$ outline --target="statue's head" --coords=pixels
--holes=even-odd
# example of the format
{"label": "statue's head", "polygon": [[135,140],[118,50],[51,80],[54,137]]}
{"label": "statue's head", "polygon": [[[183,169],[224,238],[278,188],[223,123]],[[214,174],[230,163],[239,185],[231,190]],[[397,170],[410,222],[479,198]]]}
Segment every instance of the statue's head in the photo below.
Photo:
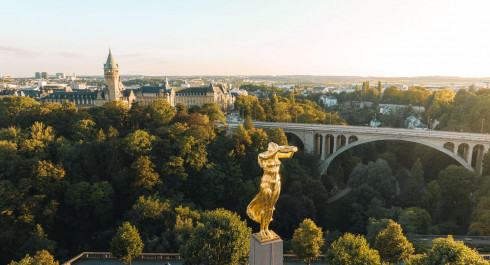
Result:
{"label": "statue's head", "polygon": [[266,149],[270,152],[276,151],[279,147],[276,143],[272,142],[271,141],[268,145],[268,149]]}

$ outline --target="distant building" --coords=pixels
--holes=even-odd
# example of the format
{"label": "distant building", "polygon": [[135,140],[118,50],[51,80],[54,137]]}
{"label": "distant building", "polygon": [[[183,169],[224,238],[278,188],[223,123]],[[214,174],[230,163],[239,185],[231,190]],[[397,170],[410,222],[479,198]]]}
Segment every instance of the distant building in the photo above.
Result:
{"label": "distant building", "polygon": [[429,127],[427,125],[422,123],[420,119],[416,118],[413,114],[405,119],[405,122],[406,128],[411,129],[418,129],[425,130]]}
{"label": "distant building", "polygon": [[229,91],[234,97],[238,97],[240,95],[248,95],[248,92],[246,90],[237,88],[236,87],[234,88],[233,89]]}
{"label": "distant building", "polygon": [[70,83],[69,85],[72,89],[76,90],[83,89],[87,89],[87,87],[86,83]]}
{"label": "distant building", "polygon": [[143,86],[136,90],[135,89],[136,101],[142,105],[146,105],[150,104],[157,99],[165,99],[169,102],[171,106],[175,106],[175,91],[169,86],[167,78],[164,86],[159,86],[161,85],[155,86]]}
{"label": "distant building", "polygon": [[312,92],[315,93],[324,93],[324,92],[326,88],[325,86],[320,86],[316,87],[313,87]]}
{"label": "distant building", "polygon": [[384,114],[388,114],[391,112],[395,113],[396,112],[399,110],[403,110],[407,108],[408,107],[407,105],[389,104],[379,104],[379,113]]}
{"label": "distant building", "polygon": [[49,74],[46,72],[42,72],[41,74],[41,78],[45,79],[49,79]]}
{"label": "distant building", "polygon": [[64,79],[65,78],[65,74],[63,73],[56,73],[56,78],[59,79]]}
{"label": "distant building", "polygon": [[319,103],[327,107],[331,107],[337,105],[337,98],[331,95],[322,95],[319,99]]}
{"label": "distant building", "polygon": [[175,92],[175,104],[182,103],[189,107],[195,105],[201,106],[207,103],[216,103],[220,108],[225,109],[232,107],[234,101],[234,97],[226,90],[226,86],[221,84],[216,85],[210,84],[209,86],[193,87],[181,90]]}
{"label": "distant building", "polygon": [[35,78],[37,79],[41,79],[41,73],[39,72],[35,72]]}
{"label": "distant building", "polygon": [[55,84],[45,85],[42,89],[46,91],[51,88],[48,94],[41,98],[41,103],[50,102],[64,103],[66,101],[73,102],[78,107],[87,107],[100,106],[109,101],[114,100],[119,100],[129,105],[136,100],[136,98],[132,90],[125,90],[120,80],[118,66],[115,61],[110,50],[106,63],[104,65],[104,72],[105,84],[103,90],[99,91],[91,90],[73,90],[65,85],[63,90],[57,89],[59,86]]}
{"label": "distant building", "polygon": [[378,127],[382,124],[381,123],[380,121],[376,119],[372,119],[370,122],[369,126],[374,127]]}

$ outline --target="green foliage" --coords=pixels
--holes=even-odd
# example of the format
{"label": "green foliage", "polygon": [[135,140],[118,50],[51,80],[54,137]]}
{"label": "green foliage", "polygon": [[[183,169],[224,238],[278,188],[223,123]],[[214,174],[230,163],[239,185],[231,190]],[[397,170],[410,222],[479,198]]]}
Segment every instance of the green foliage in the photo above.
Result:
{"label": "green foliage", "polygon": [[327,253],[327,260],[328,264],[337,265],[372,265],[381,264],[379,255],[377,250],[374,250],[370,248],[364,237],[360,235],[356,236],[347,232],[346,234],[333,243]]}
{"label": "green foliage", "polygon": [[168,124],[174,117],[176,113],[176,112],[171,106],[166,99],[156,99],[156,100],[151,103],[151,104],[147,106],[147,111],[150,117],[151,121],[149,125],[149,126],[153,128],[157,128]]}
{"label": "green foliage", "polygon": [[266,131],[268,139],[267,138],[268,142],[273,142],[279,145],[286,145],[288,144],[286,135],[285,135],[284,131],[280,128],[271,128]]}
{"label": "green foliage", "polygon": [[311,260],[316,257],[320,254],[320,250],[324,243],[323,233],[321,228],[317,227],[315,223],[310,219],[305,219],[295,231],[293,235],[292,242],[292,246],[293,252],[305,262],[310,265]]}
{"label": "green foliage", "polygon": [[367,228],[366,240],[370,245],[374,246],[377,235],[383,230],[387,227],[391,220],[386,218],[378,220],[374,218],[370,217],[372,218],[369,218],[369,222]]}
{"label": "green foliage", "polygon": [[226,124],[226,118],[224,114],[216,103],[205,103],[201,108],[201,113],[207,115],[212,123],[216,122],[216,121],[221,123],[222,124]]}
{"label": "green foliage", "polygon": [[8,264],[11,265],[59,265],[59,262],[55,260],[53,256],[46,250],[42,250],[37,252],[36,253],[33,257],[28,256],[30,255],[28,254],[18,262],[12,261]]}
{"label": "green foliage", "polygon": [[473,213],[473,221],[470,226],[470,231],[474,234],[481,236],[486,236],[490,235],[490,196],[486,196],[481,198],[475,209]]}
{"label": "green foliage", "polygon": [[138,230],[128,222],[124,222],[118,229],[116,234],[112,239],[110,248],[112,255],[125,263],[130,263],[133,258],[141,254],[143,249],[143,243],[140,237]]}
{"label": "green foliage", "polygon": [[375,241],[374,248],[378,250],[380,256],[383,261],[391,263],[399,263],[407,260],[414,251],[412,244],[408,241],[404,235],[403,235],[401,226],[394,221],[390,220],[388,226],[378,234]]}
{"label": "green foliage", "polygon": [[246,116],[244,120],[244,125],[243,123],[244,128],[248,131],[250,130],[254,130],[255,129],[254,124],[250,116]]}
{"label": "green foliage", "polygon": [[463,242],[458,242],[453,240],[452,236],[448,236],[447,238],[438,238],[433,241],[433,247],[425,254],[414,257],[410,259],[407,263],[409,265],[428,265],[451,264],[467,264],[482,265],[489,264],[489,262],[484,260],[478,253],[477,251],[465,246]]}
{"label": "green foliage", "polygon": [[252,143],[252,141],[246,129],[241,125],[239,125],[237,129],[233,134],[232,139],[234,147],[234,151],[239,155],[244,155],[245,153],[246,148],[248,148]]}
{"label": "green foliage", "polygon": [[413,165],[409,176],[405,183],[403,191],[401,195],[401,200],[405,206],[410,206],[418,206],[417,207],[421,205],[421,200],[423,195],[424,183],[424,174],[420,158],[418,158]]}
{"label": "green foliage", "polygon": [[151,152],[153,143],[156,139],[155,136],[151,135],[147,132],[142,130],[137,130],[127,135],[124,140],[125,148],[126,153],[132,156],[132,157],[136,157],[149,154]]}
{"label": "green foliage", "polygon": [[460,166],[451,165],[439,173],[437,180],[440,186],[441,196],[441,215],[443,220],[454,222],[456,226],[452,229],[444,232],[442,228],[440,232],[447,233],[463,234],[466,231],[472,207],[474,206],[474,202],[471,200],[470,195],[477,187],[477,173]]}
{"label": "green foliage", "polygon": [[[259,101],[255,96],[245,96],[241,95],[236,98],[235,105],[236,109],[240,112],[240,115],[244,117],[249,116],[254,120],[264,121],[289,122],[335,124],[339,124],[346,125],[345,121],[336,113],[325,113],[314,101],[306,100],[296,100],[294,94],[290,93],[287,97],[278,96],[277,94],[272,95],[270,99],[263,99]],[[260,87],[259,89],[263,91],[268,89]]]}
{"label": "green foliage", "polygon": [[411,207],[404,210],[400,215],[398,221],[403,228],[405,234],[425,234],[429,233],[429,229],[431,224],[431,217],[429,213],[425,210],[420,208],[415,207]]}
{"label": "green foliage", "polygon": [[154,171],[155,165],[151,161],[148,156],[140,156],[133,164],[132,162],[131,168],[135,174],[135,180],[134,185],[148,190],[152,189],[156,185],[160,183],[159,175]]}
{"label": "green foliage", "polygon": [[490,176],[490,152],[488,151],[483,155],[482,162],[482,175],[485,176]]}
{"label": "green foliage", "polygon": [[223,209],[217,209],[217,210],[205,212],[201,220],[202,224],[196,227],[187,243],[183,245],[180,251],[185,264],[218,264],[223,265],[244,264],[248,261],[249,241],[249,236],[252,230],[246,226],[246,222],[241,220],[236,214]]}
{"label": "green foliage", "polygon": [[31,234],[30,238],[26,241],[24,243],[18,252],[22,255],[25,253],[33,254],[37,252],[38,251],[44,250],[45,251],[54,252],[56,246],[56,242],[52,240],[49,239],[47,234],[45,234],[44,230],[40,224],[37,224],[35,229]]}
{"label": "green foliage", "polygon": [[455,96],[456,95],[454,91],[448,88],[438,91],[434,92],[428,99],[427,104],[427,115],[433,119],[437,119],[441,117],[445,113],[449,113],[451,110],[451,104],[454,100]]}

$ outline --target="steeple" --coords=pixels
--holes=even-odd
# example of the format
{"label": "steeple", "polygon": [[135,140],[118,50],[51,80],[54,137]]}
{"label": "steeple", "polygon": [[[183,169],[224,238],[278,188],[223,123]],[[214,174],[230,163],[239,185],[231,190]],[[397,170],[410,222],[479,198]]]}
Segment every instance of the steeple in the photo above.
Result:
{"label": "steeple", "polygon": [[110,47],[109,49],[109,55],[108,55],[106,63],[104,65],[104,69],[117,69],[118,67],[118,65],[116,64],[111,52]]}

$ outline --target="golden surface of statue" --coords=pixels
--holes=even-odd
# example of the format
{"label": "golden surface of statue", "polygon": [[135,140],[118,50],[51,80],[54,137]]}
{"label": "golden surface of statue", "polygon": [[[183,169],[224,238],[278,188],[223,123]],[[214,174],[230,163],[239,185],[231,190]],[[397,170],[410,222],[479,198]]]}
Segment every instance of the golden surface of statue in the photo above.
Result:
{"label": "golden surface of statue", "polygon": [[258,162],[264,171],[261,181],[259,193],[255,197],[250,203],[247,208],[247,215],[253,220],[260,223],[260,230],[259,234],[262,240],[271,239],[278,236],[269,229],[269,225],[272,220],[274,206],[277,201],[280,194],[281,186],[281,179],[279,173],[281,163],[279,159],[282,158],[290,158],[298,150],[297,147],[291,146],[280,146],[272,142],[269,143],[267,151],[259,154],[258,158]]}

